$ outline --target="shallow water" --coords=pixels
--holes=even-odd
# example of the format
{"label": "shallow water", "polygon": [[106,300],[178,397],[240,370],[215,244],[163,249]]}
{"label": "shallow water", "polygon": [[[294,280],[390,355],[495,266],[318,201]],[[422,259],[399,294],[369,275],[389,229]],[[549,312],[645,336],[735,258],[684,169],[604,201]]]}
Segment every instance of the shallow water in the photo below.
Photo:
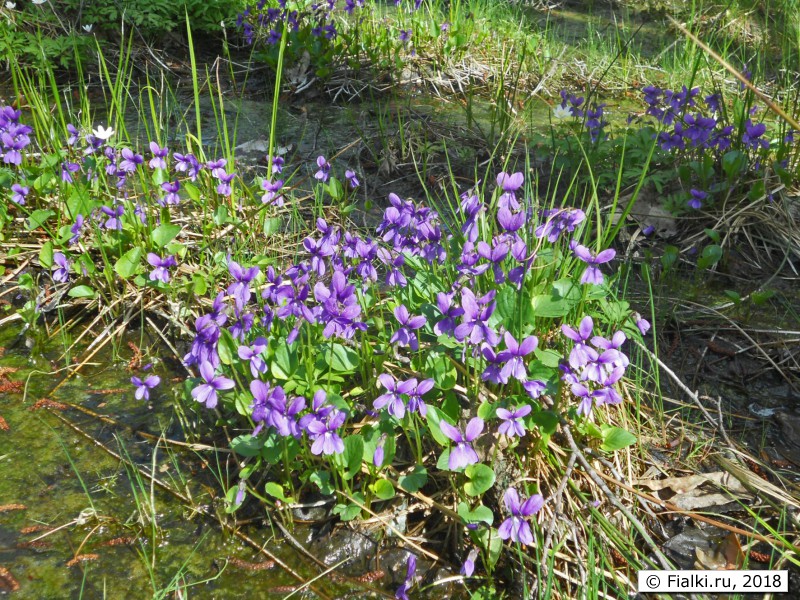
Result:
{"label": "shallow water", "polygon": [[[52,393],[63,373],[53,373],[58,351],[54,349],[38,357],[16,344],[18,331],[6,326],[0,333],[0,367],[19,369],[7,375],[10,380],[25,382],[21,391],[0,392],[0,413],[9,428],[0,433],[0,566],[6,568],[20,586],[14,598],[123,598],[156,596],[183,585],[190,596],[210,598],[263,597],[271,588],[279,598],[298,582],[280,568],[253,570],[227,561],[233,559],[255,563],[267,558],[227,533],[216,521],[195,512],[192,507],[206,507],[223,515],[219,485],[191,452],[160,448],[153,458],[154,442],[131,435],[124,427],[111,425],[71,408],[63,411],[32,408],[40,398],[73,403],[133,427],[180,441],[180,430],[174,412],[182,386],[162,382],[149,403],[135,400],[125,361],[115,360],[110,352],[102,352],[79,374]],[[154,462],[158,479],[192,493],[193,502],[188,506],[156,487],[151,495],[149,480],[137,481],[125,465],[59,419],[56,413],[116,453],[125,454],[147,471]],[[274,539],[270,528],[260,525],[245,531],[307,579],[317,575],[291,548]],[[154,370],[164,379],[173,376],[160,365]]]}

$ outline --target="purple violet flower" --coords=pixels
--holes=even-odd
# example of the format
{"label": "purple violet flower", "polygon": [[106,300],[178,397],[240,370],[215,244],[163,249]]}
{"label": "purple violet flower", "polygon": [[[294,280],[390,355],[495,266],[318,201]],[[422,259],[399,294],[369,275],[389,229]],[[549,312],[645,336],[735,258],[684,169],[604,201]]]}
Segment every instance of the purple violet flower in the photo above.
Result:
{"label": "purple violet flower", "polygon": [[407,572],[405,580],[397,590],[395,594],[395,600],[409,600],[408,591],[413,586],[415,573],[416,573],[416,556],[410,553],[407,563]]}
{"label": "purple violet flower", "polygon": [[504,493],[504,502],[507,509],[511,514],[500,526],[498,530],[499,537],[504,540],[510,539],[515,542],[527,545],[533,545],[533,537],[528,518],[537,513],[544,506],[544,500],[541,495],[535,494],[522,503],[516,489],[510,488]]}
{"label": "purple violet flower", "polygon": [[151,141],[149,145],[153,158],[149,162],[149,169],[166,169],[167,165],[165,159],[169,153],[168,147],[161,148],[156,141]]}
{"label": "purple violet flower", "polygon": [[494,291],[490,292],[478,300],[470,289],[464,288],[462,292],[462,300],[461,305],[463,309],[462,323],[455,328],[454,333],[455,338],[460,342],[469,339],[470,344],[477,345],[484,341],[492,346],[496,346],[499,341],[499,335],[488,325],[488,321],[495,310]]}
{"label": "purple violet flower", "polygon": [[318,455],[322,454],[327,455],[336,454],[340,454],[344,452],[344,444],[342,439],[336,432],[344,423],[347,414],[339,410],[333,410],[324,421],[320,420],[314,420],[308,424],[306,430],[310,438],[314,440],[311,449],[312,454]]}
{"label": "purple violet flower", "polygon": [[123,227],[122,218],[121,218],[124,213],[124,206],[120,204],[115,206],[113,209],[106,206],[101,206],[101,210],[108,218],[103,225],[108,230],[114,230],[121,231]]}
{"label": "purple violet flower", "polygon": [[228,270],[234,280],[227,289],[227,294],[233,297],[237,308],[241,311],[249,301],[251,297],[250,283],[256,278],[260,271],[259,267],[255,266],[245,269],[233,260],[229,260],[228,265]]}
{"label": "purple violet flower", "polygon": [[217,391],[232,389],[235,385],[234,381],[221,375],[216,375],[214,368],[210,362],[202,362],[199,366],[199,370],[204,383],[194,388],[191,393],[192,397],[201,404],[205,404],[208,409],[212,409],[216,407],[218,402]]}
{"label": "purple violet flower", "polygon": [[462,566],[460,570],[460,574],[466,577],[470,577],[473,575],[475,568],[475,561],[478,556],[478,551],[476,548],[472,548],[469,553]]}
{"label": "purple violet flower", "polygon": [[602,251],[596,255],[592,254],[588,248],[573,241],[571,245],[574,254],[582,261],[588,265],[583,274],[580,281],[583,284],[593,284],[598,285],[603,283],[604,279],[602,272],[599,270],[598,265],[611,261],[615,257],[616,251],[610,248]]}
{"label": "purple violet flower", "polygon": [[510,410],[503,408],[498,408],[496,412],[498,417],[504,422],[498,428],[498,433],[506,436],[510,438],[517,437],[524,437],[526,430],[522,418],[530,414],[532,407],[527,404]]}
{"label": "purple violet flower", "polygon": [[538,345],[538,340],[536,336],[530,336],[518,343],[511,333],[505,331],[504,338],[507,349],[498,353],[497,356],[498,361],[505,363],[501,371],[501,376],[507,381],[511,376],[522,382],[527,381],[527,369],[523,358],[534,351]]}
{"label": "purple violet flower", "polygon": [[143,156],[134,152],[128,148],[122,148],[121,155],[122,159],[119,164],[119,169],[129,174],[135,172],[138,166],[144,162]]}
{"label": "purple violet flower", "polygon": [[500,172],[497,176],[496,180],[497,186],[503,190],[503,194],[498,199],[498,207],[510,209],[515,211],[520,209],[520,204],[516,197],[516,193],[522,186],[524,182],[524,175],[520,172],[509,174],[505,172]]}
{"label": "purple violet flower", "polygon": [[636,311],[632,316],[637,327],[642,335],[645,336],[651,327],[651,324],[638,313]]}
{"label": "purple violet flower", "polygon": [[566,231],[570,233],[574,231],[575,227],[585,219],[585,213],[579,209],[556,208],[556,209],[543,211],[542,215],[544,222],[536,228],[535,233],[537,238],[546,237],[550,243],[555,243],[562,232]]}
{"label": "purple violet flower", "polygon": [[423,380],[418,383],[415,377],[405,383],[412,384],[412,389],[406,393],[409,397],[408,409],[410,413],[417,412],[424,418],[427,414],[427,406],[422,398],[422,396],[432,389],[435,384],[434,380],[431,378]]}
{"label": "purple violet flower", "polygon": [[437,306],[444,318],[437,322],[434,326],[434,332],[437,336],[442,335],[453,335],[456,327],[456,319],[465,313],[460,307],[452,307],[452,301],[453,295],[440,292],[437,295]]}
{"label": "purple violet flower", "polygon": [[687,202],[688,206],[693,209],[698,210],[703,207],[703,202],[707,197],[707,193],[703,191],[692,188],[690,191],[690,198]]}
{"label": "purple violet flower", "polygon": [[372,404],[376,411],[388,406],[387,411],[390,415],[400,420],[404,417],[406,410],[406,405],[402,395],[407,395],[413,389],[416,384],[416,379],[400,382],[396,381],[394,377],[385,373],[378,376],[378,382],[388,391],[376,398]]}
{"label": "purple violet flower", "polygon": [[482,433],[484,426],[484,422],[480,417],[475,417],[469,421],[463,434],[458,428],[443,420],[439,423],[441,431],[444,435],[455,443],[455,447],[451,448],[448,464],[449,470],[456,470],[479,462],[479,458],[477,452],[473,449],[472,442]]}
{"label": "purple violet flower", "polygon": [[235,172],[229,173],[230,174],[223,172],[218,174],[217,178],[219,182],[216,188],[217,193],[223,196],[231,196],[232,191],[231,183],[237,174]]}
{"label": "purple violet flower", "polygon": [[321,305],[318,309],[317,318],[326,325],[323,331],[323,337],[329,338],[335,335],[348,340],[354,336],[356,329],[366,329],[366,324],[356,321],[361,315],[361,309],[355,294],[355,285],[347,285],[347,278],[342,271],[337,270],[333,274],[329,288],[323,282],[317,282],[314,288],[314,296]]}
{"label": "purple violet flower", "polygon": [[53,262],[56,267],[52,275],[53,280],[60,283],[65,283],[69,281],[69,275],[70,263],[66,258],[64,254],[60,252],[55,252],[53,256]]}
{"label": "purple violet flower", "polygon": [[176,258],[172,255],[162,258],[154,253],[148,253],[147,258],[147,262],[152,266],[156,268],[148,274],[149,279],[155,281],[160,281],[163,283],[168,283],[170,279],[170,274],[168,269],[177,265]]}
{"label": "purple violet flower", "polygon": [[421,315],[411,316],[407,308],[402,304],[394,309],[394,315],[401,326],[393,335],[390,340],[390,343],[396,343],[401,347],[405,346],[409,347],[413,351],[417,351],[419,347],[418,335],[414,332],[425,325],[426,317]]}
{"label": "purple violet flower", "polygon": [[268,343],[264,337],[259,337],[249,346],[238,346],[237,353],[239,358],[249,362],[251,373],[255,379],[261,374],[265,373],[267,369],[267,365],[261,355],[266,350]]}
{"label": "purple violet flower", "polygon": [[84,218],[82,214],[77,214],[75,222],[70,228],[72,235],[69,241],[70,244],[76,244],[79,240],[82,233],[84,222]]}
{"label": "purple violet flower", "polygon": [[283,188],[284,180],[280,179],[274,182],[266,179],[262,181],[261,188],[266,191],[261,198],[262,203],[267,204],[273,204],[276,206],[280,207],[284,205],[284,196],[278,192]]}
{"label": "purple violet flower", "polygon": [[570,353],[569,360],[569,365],[576,371],[581,369],[589,363],[598,359],[598,352],[585,343],[592,337],[593,322],[591,316],[585,316],[581,321],[577,332],[566,324],[562,325],[562,333],[576,343]]}
{"label": "purple violet flower", "polygon": [[180,202],[180,197],[178,193],[181,187],[179,179],[172,182],[163,182],[160,187],[166,192],[165,196],[159,202],[162,206],[167,205],[178,205]]}
{"label": "purple violet flower", "polygon": [[66,183],[70,183],[70,184],[74,182],[72,174],[80,170],[80,165],[76,163],[72,162],[63,162],[61,165],[61,179]]}
{"label": "purple violet flower", "polygon": [[20,185],[15,183],[11,188],[12,192],[11,200],[17,204],[21,206],[26,204],[26,197],[30,191],[29,187]]}
{"label": "purple violet flower", "polygon": [[356,188],[361,184],[355,172],[351,170],[345,170],[345,177],[349,183],[352,189]]}
{"label": "purple violet flower", "polygon": [[136,386],[135,397],[138,400],[149,400],[149,391],[161,383],[160,377],[155,375],[151,375],[143,380],[135,376],[131,378],[131,383]]}
{"label": "purple violet flower", "polygon": [[323,183],[328,181],[331,168],[330,163],[322,155],[317,158],[316,163],[319,169],[314,175],[314,179],[315,178]]}

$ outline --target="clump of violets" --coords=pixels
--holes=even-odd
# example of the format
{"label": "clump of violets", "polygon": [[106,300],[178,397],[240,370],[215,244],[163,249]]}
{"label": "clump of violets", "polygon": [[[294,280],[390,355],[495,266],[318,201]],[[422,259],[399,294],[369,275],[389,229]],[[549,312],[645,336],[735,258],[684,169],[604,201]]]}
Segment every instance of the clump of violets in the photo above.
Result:
{"label": "clump of violets", "polygon": [[620,349],[627,339],[623,331],[618,331],[609,339],[593,334],[594,323],[591,317],[585,316],[576,330],[567,325],[562,325],[562,333],[575,343],[570,353],[568,365],[563,365],[563,381],[570,385],[573,395],[580,400],[577,412],[586,416],[590,414],[594,405],[613,405],[622,403],[622,397],[615,386],[621,379],[629,363],[628,358]]}

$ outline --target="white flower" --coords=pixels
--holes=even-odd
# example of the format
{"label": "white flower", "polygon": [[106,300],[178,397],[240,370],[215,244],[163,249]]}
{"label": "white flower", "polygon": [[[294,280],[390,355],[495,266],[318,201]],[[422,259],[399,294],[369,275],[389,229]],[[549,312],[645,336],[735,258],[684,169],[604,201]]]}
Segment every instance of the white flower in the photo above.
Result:
{"label": "white flower", "polygon": [[91,30],[92,32],[93,24],[87,24],[89,25],[84,25],[82,26],[83,30],[90,34]]}
{"label": "white flower", "polygon": [[112,128],[105,129],[102,125],[97,128],[92,130],[92,132],[95,137],[101,140],[106,141],[113,136],[115,132]]}
{"label": "white flower", "polygon": [[555,118],[560,120],[570,118],[573,116],[571,109],[560,104],[559,104],[554,107],[553,111],[553,115]]}
{"label": "white flower", "polygon": [[16,6],[16,4],[15,2],[7,1],[5,4],[5,8],[9,10],[13,10]]}
{"label": "white flower", "polygon": [[45,3],[47,1],[45,0],[32,0],[32,3],[35,5],[40,5]]}

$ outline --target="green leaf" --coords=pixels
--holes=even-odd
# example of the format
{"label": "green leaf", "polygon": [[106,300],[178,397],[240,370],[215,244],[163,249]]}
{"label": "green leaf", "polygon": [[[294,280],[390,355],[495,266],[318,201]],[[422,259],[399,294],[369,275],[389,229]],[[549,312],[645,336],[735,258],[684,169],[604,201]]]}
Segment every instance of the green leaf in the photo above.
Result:
{"label": "green leaf", "polygon": [[52,241],[47,241],[40,250],[39,255],[39,262],[42,267],[46,269],[50,269],[53,264],[53,245]]}
{"label": "green leaf", "polygon": [[385,479],[380,479],[371,486],[374,494],[379,500],[387,500],[393,498],[396,493],[393,484]]}
{"label": "green leaf", "polygon": [[534,351],[536,357],[545,367],[554,368],[558,368],[562,355],[554,350],[549,349],[545,350],[537,347]]}
{"label": "green leaf", "polygon": [[335,490],[331,483],[330,473],[324,470],[319,470],[311,473],[309,477],[309,481],[317,485],[322,495],[328,496],[333,494]]}
{"label": "green leaf", "polygon": [[451,448],[446,448],[442,453],[437,460],[436,467],[437,471],[449,471],[449,460],[451,452]]}
{"label": "green leaf", "polygon": [[263,439],[249,434],[243,434],[231,440],[231,448],[235,453],[245,457],[254,457],[259,455],[264,444]]}
{"label": "green leaf", "polygon": [[551,411],[539,411],[531,415],[531,420],[539,427],[541,432],[546,435],[553,435],[557,429],[559,422],[559,418],[557,414]]}
{"label": "green leaf", "polygon": [[94,290],[90,287],[86,285],[80,285],[76,286],[69,290],[68,295],[73,298],[93,298],[95,294]]}
{"label": "green leaf", "polygon": [[137,247],[131,249],[119,258],[115,264],[114,269],[118,275],[124,279],[126,279],[134,275],[138,268],[142,258],[143,252],[141,248]]}
{"label": "green leaf", "polygon": [[299,364],[296,351],[292,349],[286,344],[285,340],[281,340],[275,352],[275,356],[270,366],[272,375],[277,379],[288,380],[297,369]]}
{"label": "green leaf", "polygon": [[495,418],[496,414],[496,410],[499,404],[499,403],[494,404],[487,401],[483,401],[479,406],[477,412],[478,417],[485,421],[490,420]]}
{"label": "green leaf", "polygon": [[603,441],[600,448],[609,452],[618,450],[634,444],[637,440],[636,436],[624,429],[617,427],[612,427],[604,426],[601,434]]}
{"label": "green leaf", "polygon": [[442,446],[450,446],[451,440],[446,436],[442,432],[439,424],[443,418],[446,421],[442,412],[437,408],[432,406],[428,406],[426,418],[431,436]]}
{"label": "green leaf", "polygon": [[338,200],[342,198],[343,194],[343,188],[340,182],[333,176],[326,185],[325,183],[325,189],[328,193],[333,199]]}
{"label": "green leaf", "polygon": [[291,504],[295,502],[294,498],[285,496],[285,492],[283,486],[275,482],[267,482],[265,485],[265,492],[269,495],[282,501]]}
{"label": "green leaf", "polygon": [[664,253],[661,257],[661,263],[665,270],[669,270],[677,261],[679,257],[680,252],[678,248],[671,245],[669,245],[664,248]]}
{"label": "green leaf", "polygon": [[234,360],[238,360],[238,346],[231,333],[227,328],[220,328],[220,335],[217,346],[220,362],[225,365],[229,365],[233,364]]}
{"label": "green leaf", "polygon": [[700,258],[698,259],[697,264],[699,268],[708,268],[716,264],[722,258],[723,252],[721,246],[714,244],[704,247]]}
{"label": "green leaf", "polygon": [[751,295],[751,299],[754,305],[759,306],[764,304],[775,295],[775,291],[772,289],[766,289],[764,290],[760,290],[754,291]]}
{"label": "green leaf", "polygon": [[495,473],[489,466],[480,463],[476,464],[472,464],[466,467],[465,472],[468,481],[464,484],[464,489],[467,495],[472,496],[480,496],[492,487],[495,481]]}
{"label": "green leaf", "polygon": [[573,282],[571,279],[562,279],[554,282],[548,295],[537,295],[532,298],[531,303],[535,317],[541,317],[555,318],[566,316],[580,301],[582,297],[581,287]]}
{"label": "green leaf", "polygon": [[194,201],[199,201],[201,197],[200,190],[194,185],[190,183],[184,183],[181,188],[186,191],[190,199]]}
{"label": "green leaf", "polygon": [[333,514],[338,515],[342,521],[348,521],[353,520],[360,516],[361,512],[361,508],[355,504],[338,504],[332,509]]}
{"label": "green leaf", "polygon": [[356,476],[361,470],[362,461],[364,449],[364,441],[361,435],[352,434],[344,438],[344,452],[334,456],[334,461],[339,467],[344,469],[344,479],[349,480]]}
{"label": "green leaf", "polygon": [[228,489],[225,496],[225,512],[228,514],[232,514],[240,507],[243,502],[239,504],[235,504],[239,489],[238,484]]}
{"label": "green leaf", "polygon": [[398,479],[398,485],[404,490],[411,493],[419,491],[426,484],[428,477],[427,470],[422,465],[416,465],[412,471],[408,474],[400,476]]}
{"label": "green leaf", "polygon": [[54,211],[45,209],[40,209],[32,212],[26,222],[26,228],[29,232],[43,226],[48,219],[55,214]]}
{"label": "green leaf", "polygon": [[480,523],[484,523],[490,527],[495,519],[492,510],[482,504],[480,504],[473,509],[470,509],[469,505],[465,502],[460,502],[457,508],[457,512],[466,524]]}
{"label": "green leaf", "polygon": [[319,346],[317,354],[316,364],[322,372],[331,371],[335,373],[350,373],[356,370],[360,364],[360,358],[357,352],[350,348],[338,343],[326,343]]}
{"label": "green leaf", "polygon": [[69,215],[73,222],[79,213],[86,218],[98,204],[89,194],[87,189],[77,186],[67,200],[66,204]]}
{"label": "green leaf", "polygon": [[193,282],[193,291],[195,295],[199,296],[203,296],[207,292],[208,286],[207,278],[202,275],[196,274],[192,276]]}
{"label": "green leaf", "polygon": [[457,381],[457,374],[456,367],[447,355],[437,352],[432,352],[427,355],[425,366],[425,372],[432,375],[437,388],[444,390],[452,389],[455,385]]}
{"label": "green leaf", "polygon": [[264,221],[263,231],[265,236],[270,236],[278,233],[282,230],[283,226],[283,219],[279,217],[267,217]]}
{"label": "green leaf", "polygon": [[522,323],[530,323],[535,316],[531,297],[527,289],[519,291],[512,286],[504,286],[496,296],[496,301],[497,311],[505,323],[514,323],[518,320]]}
{"label": "green leaf", "polygon": [[704,231],[709,238],[717,244],[721,244],[721,237],[719,233],[719,232],[709,228],[705,228]]}
{"label": "green leaf", "polygon": [[737,150],[731,150],[724,155],[722,161],[722,166],[725,173],[729,179],[733,179],[741,173],[746,168],[747,158],[745,154]]}
{"label": "green leaf", "polygon": [[215,225],[219,226],[223,225],[229,221],[229,215],[227,207],[223,205],[218,205],[214,213],[213,220]]}
{"label": "green leaf", "polygon": [[163,224],[152,231],[151,238],[154,244],[162,248],[165,246],[175,238],[181,230],[181,226],[174,224]]}

